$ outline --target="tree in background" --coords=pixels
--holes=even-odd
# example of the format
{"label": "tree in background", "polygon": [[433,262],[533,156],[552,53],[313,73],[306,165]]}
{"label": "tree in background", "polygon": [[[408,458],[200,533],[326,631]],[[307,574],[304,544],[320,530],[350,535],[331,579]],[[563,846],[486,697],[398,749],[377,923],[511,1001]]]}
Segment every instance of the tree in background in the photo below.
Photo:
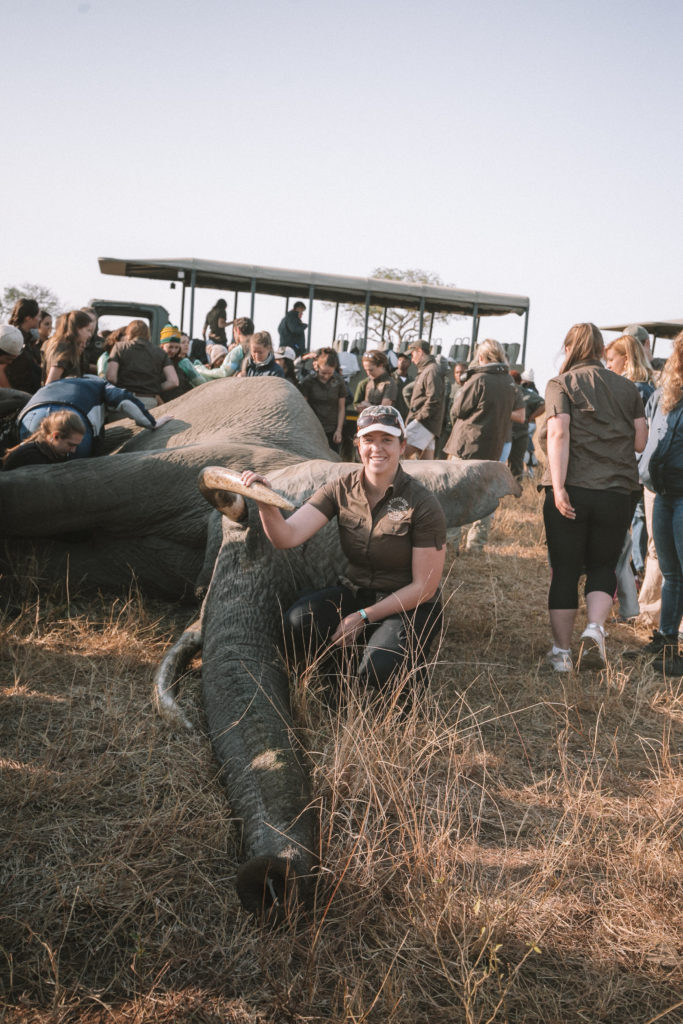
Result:
{"label": "tree in background", "polygon": [[40,309],[50,313],[54,318],[63,311],[64,305],[57,295],[48,288],[42,285],[25,282],[18,286],[9,286],[4,289],[0,301],[0,320],[7,321],[17,300],[23,298],[32,298],[38,302]]}
{"label": "tree in background", "polygon": [[[384,339],[384,348],[391,342],[396,352],[404,341],[407,344],[419,338],[420,317],[419,310],[412,310],[397,308],[387,308],[371,305],[369,312],[367,349],[382,347],[382,335]],[[392,281],[443,286],[443,282],[438,274],[418,269],[403,270],[389,267],[378,267],[370,274],[374,278]],[[365,306],[361,304],[349,304],[341,307],[346,318],[350,325],[362,333],[365,322]],[[451,321],[464,318],[453,314],[435,313],[433,330],[446,325]],[[429,333],[432,313],[425,313],[422,334],[425,338]]]}

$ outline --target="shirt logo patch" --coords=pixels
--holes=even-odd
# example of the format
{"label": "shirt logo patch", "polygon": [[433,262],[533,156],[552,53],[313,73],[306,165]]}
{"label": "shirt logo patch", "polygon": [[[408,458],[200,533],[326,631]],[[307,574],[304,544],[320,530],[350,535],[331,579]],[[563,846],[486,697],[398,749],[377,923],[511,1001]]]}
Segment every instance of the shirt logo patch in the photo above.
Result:
{"label": "shirt logo patch", "polygon": [[400,521],[404,519],[405,513],[409,511],[410,506],[407,500],[401,497],[395,497],[390,499],[387,506],[387,517],[394,521]]}

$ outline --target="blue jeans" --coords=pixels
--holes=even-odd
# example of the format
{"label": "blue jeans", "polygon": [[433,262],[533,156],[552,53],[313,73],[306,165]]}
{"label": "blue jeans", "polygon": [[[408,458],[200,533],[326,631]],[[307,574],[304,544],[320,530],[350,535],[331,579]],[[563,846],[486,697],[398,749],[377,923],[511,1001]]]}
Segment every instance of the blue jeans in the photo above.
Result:
{"label": "blue jeans", "polygon": [[664,496],[656,494],[653,513],[653,535],[663,579],[661,600],[660,631],[666,635],[677,635],[683,613],[683,496]]}

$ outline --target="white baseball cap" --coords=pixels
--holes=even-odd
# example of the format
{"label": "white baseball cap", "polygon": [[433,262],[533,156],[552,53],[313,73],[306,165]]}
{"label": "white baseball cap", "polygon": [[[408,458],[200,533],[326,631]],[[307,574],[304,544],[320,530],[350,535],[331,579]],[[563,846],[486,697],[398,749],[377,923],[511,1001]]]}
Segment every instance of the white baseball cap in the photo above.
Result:
{"label": "white baseball cap", "polygon": [[14,357],[18,356],[24,346],[24,339],[20,330],[15,326],[8,324],[0,324],[0,350],[6,354]]}

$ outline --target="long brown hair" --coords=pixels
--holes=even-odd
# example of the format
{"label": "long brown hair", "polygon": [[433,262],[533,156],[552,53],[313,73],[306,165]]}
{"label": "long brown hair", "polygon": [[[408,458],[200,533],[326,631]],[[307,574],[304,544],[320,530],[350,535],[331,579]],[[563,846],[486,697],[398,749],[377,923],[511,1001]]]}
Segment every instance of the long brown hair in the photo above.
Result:
{"label": "long brown hair", "polygon": [[68,438],[75,434],[85,435],[86,429],[82,419],[76,412],[66,409],[62,409],[51,413],[39,423],[37,430],[19,444],[8,450],[2,460],[4,465],[10,454],[27,443],[38,441],[47,442],[51,434],[56,433],[62,438]]}
{"label": "long brown hair", "polygon": [[73,310],[59,317],[55,331],[43,348],[45,365],[48,371],[52,365],[60,361],[62,357],[66,356],[74,369],[79,369],[81,364],[81,349],[78,337],[78,331],[91,324],[91,316],[81,310]]}
{"label": "long brown hair", "polygon": [[661,384],[662,390],[661,407],[664,412],[669,412],[678,404],[683,396],[683,330],[673,338],[673,350],[662,371]]}
{"label": "long brown hair", "polygon": [[577,324],[571,327],[566,336],[564,342],[565,358],[559,373],[565,373],[578,363],[590,360],[598,360],[603,356],[604,346],[602,334],[595,324],[589,322]]}

